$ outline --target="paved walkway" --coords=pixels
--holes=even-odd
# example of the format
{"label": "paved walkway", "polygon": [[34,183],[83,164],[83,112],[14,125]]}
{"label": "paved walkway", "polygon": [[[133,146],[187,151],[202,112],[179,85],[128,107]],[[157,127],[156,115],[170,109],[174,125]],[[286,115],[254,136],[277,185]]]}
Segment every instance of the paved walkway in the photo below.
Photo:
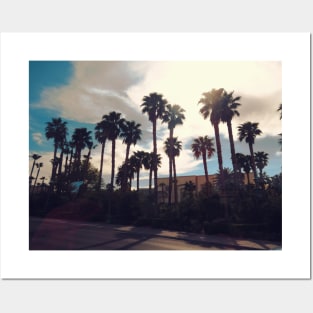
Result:
{"label": "paved walkway", "polygon": [[119,231],[129,232],[143,235],[144,234],[174,239],[186,240],[200,243],[199,242],[224,246],[229,246],[227,247],[234,248],[239,247],[244,249],[255,250],[281,250],[282,248],[281,244],[273,242],[251,239],[238,239],[224,235],[209,235],[189,233],[184,232],[170,231],[152,228],[146,227],[122,226],[116,226],[115,229]]}

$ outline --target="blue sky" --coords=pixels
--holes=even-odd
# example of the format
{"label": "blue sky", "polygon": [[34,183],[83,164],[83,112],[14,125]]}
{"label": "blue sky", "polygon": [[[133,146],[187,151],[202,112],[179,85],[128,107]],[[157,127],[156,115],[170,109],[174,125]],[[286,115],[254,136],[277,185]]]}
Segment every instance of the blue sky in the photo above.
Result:
{"label": "blue sky", "polygon": [[[209,120],[204,120],[199,112],[201,106],[197,104],[203,92],[222,87],[229,91],[234,90],[234,96],[241,96],[240,116],[233,119],[233,131],[235,139],[236,152],[249,154],[248,145],[244,142],[240,143],[237,139],[237,126],[247,121],[258,122],[263,135],[256,138],[254,151],[266,151],[270,157],[269,163],[264,171],[272,176],[281,172],[281,154],[278,142],[281,125],[277,109],[281,99],[281,62],[148,62],[104,61],[78,62],[56,61],[29,61],[29,145],[30,155],[34,153],[42,155],[42,174],[48,178],[51,172],[49,161],[52,157],[53,143],[45,138],[46,123],[55,117],[61,117],[67,124],[70,138],[75,128],[84,127],[91,131],[104,114],[114,110],[121,113],[127,120],[133,120],[142,125],[143,138],[132,150],[152,151],[152,128],[147,116],[141,113],[142,98],[152,92],[162,93],[169,103],[178,104],[185,109],[186,119],[183,126],[178,126],[173,133],[183,142],[183,150],[177,161],[177,172],[181,175],[203,175],[202,161],[194,159],[190,150],[191,141],[196,137],[207,135],[214,138],[214,132]],[[168,136],[167,126],[158,123],[158,152],[162,154],[163,162],[159,172],[159,176],[167,176],[168,168],[168,160],[163,151],[163,142]],[[224,166],[231,168],[230,151],[226,124],[221,124],[220,127]],[[104,180],[108,183],[111,164],[110,157],[111,147],[108,142],[104,162]],[[125,155],[125,146],[119,141],[117,145],[117,166],[121,165]],[[217,157],[215,155],[208,163],[209,174],[215,174],[218,169]],[[92,151],[92,163],[99,168],[100,156],[100,146]],[[142,183],[146,184],[148,173],[142,170]]]}

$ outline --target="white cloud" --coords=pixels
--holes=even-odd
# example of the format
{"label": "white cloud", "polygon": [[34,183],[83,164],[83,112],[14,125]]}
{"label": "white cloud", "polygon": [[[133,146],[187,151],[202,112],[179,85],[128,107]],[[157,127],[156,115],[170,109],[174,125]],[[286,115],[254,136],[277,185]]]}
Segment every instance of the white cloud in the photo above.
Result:
{"label": "white cloud", "polygon": [[32,136],[33,140],[39,145],[42,145],[43,143],[43,135],[39,132],[35,132],[37,133],[33,133]]}

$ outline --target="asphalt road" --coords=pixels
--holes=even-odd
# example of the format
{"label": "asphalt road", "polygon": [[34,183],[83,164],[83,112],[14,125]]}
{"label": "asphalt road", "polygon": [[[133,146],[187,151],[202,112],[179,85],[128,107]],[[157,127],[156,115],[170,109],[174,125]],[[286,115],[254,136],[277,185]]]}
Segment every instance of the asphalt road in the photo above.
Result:
{"label": "asphalt road", "polygon": [[41,219],[30,217],[30,224],[29,249],[32,250],[215,250],[230,249],[225,246],[187,240],[162,237],[158,235],[159,231],[155,229],[155,233],[146,234],[129,231],[120,231],[113,225],[78,222]]}

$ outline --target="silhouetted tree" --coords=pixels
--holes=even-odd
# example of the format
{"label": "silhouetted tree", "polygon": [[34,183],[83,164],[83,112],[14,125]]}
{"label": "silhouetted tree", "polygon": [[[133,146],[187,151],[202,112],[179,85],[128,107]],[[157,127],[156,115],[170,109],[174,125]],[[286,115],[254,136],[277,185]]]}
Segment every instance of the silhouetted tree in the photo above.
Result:
{"label": "silhouetted tree", "polygon": [[[62,143],[64,143],[67,133],[67,129],[66,124],[68,123],[64,121],[63,122],[61,118],[52,118],[52,121],[46,123],[47,125],[45,130],[45,134],[47,139],[53,139],[54,143],[54,150],[53,159],[56,160],[56,156],[58,148],[60,148]],[[51,181],[54,182],[56,173],[56,169],[58,164],[57,162],[54,162],[52,168]]]}
{"label": "silhouetted tree", "polygon": [[[173,105],[168,104],[167,106],[166,104],[166,109],[163,114],[162,118],[162,122],[164,122],[168,124],[168,128],[170,132],[168,140],[169,147],[168,145],[169,169],[169,181],[168,202],[169,206],[171,204],[172,190],[172,183],[173,179],[172,177],[173,161],[174,157],[173,153],[174,145],[173,138],[174,128],[178,125],[182,125],[185,118],[184,114],[182,113],[186,111],[183,109],[178,105],[177,104]],[[176,197],[175,202],[177,202],[177,196]]]}
{"label": "silhouetted tree", "polygon": [[[142,124],[137,124],[133,121],[124,121],[126,122],[122,125],[120,137],[123,138],[123,143],[127,144],[126,145],[126,154],[124,163],[126,164],[128,163],[130,148],[131,145],[136,145],[137,141],[141,139],[141,133],[142,133],[140,128]],[[124,175],[124,179],[122,181],[122,190],[126,189],[127,175],[127,168],[125,165],[124,169],[125,171]]]}
{"label": "silhouetted tree", "polygon": [[219,171],[222,173],[223,171],[223,162],[221,145],[219,131],[219,124],[221,120],[221,105],[224,100],[224,88],[218,89],[213,89],[209,92],[203,93],[203,97],[199,101],[199,103],[203,104],[202,109],[201,107],[200,112],[206,120],[210,115],[210,121],[214,128],[216,145],[218,158]]}
{"label": "silhouetted tree", "polygon": [[[144,96],[143,101],[141,105],[142,109],[142,113],[147,113],[149,118],[149,121],[151,121],[153,129],[153,152],[156,157],[157,154],[157,148],[156,129],[157,119],[161,119],[165,110],[165,105],[167,104],[167,100],[163,98],[163,95],[155,93],[150,93],[149,96]],[[154,166],[153,171],[154,169],[154,188],[155,200],[157,203],[158,197],[158,189],[157,176],[158,166]]]}
{"label": "silhouetted tree", "polygon": [[254,174],[254,179],[256,180],[258,176],[257,175],[255,163],[253,148],[253,145],[255,141],[255,137],[262,134],[262,132],[258,127],[258,123],[247,122],[238,126],[238,132],[239,140],[242,141],[245,139],[246,143],[248,143],[250,152],[252,169]]}
{"label": "silhouetted tree", "polygon": [[202,157],[205,174],[206,182],[206,189],[207,195],[209,192],[209,182],[208,173],[207,162],[207,158],[209,159],[213,156],[215,151],[214,147],[213,138],[209,138],[208,136],[200,136],[194,140],[191,147],[192,149],[193,154],[196,159],[199,159],[201,155]]}

